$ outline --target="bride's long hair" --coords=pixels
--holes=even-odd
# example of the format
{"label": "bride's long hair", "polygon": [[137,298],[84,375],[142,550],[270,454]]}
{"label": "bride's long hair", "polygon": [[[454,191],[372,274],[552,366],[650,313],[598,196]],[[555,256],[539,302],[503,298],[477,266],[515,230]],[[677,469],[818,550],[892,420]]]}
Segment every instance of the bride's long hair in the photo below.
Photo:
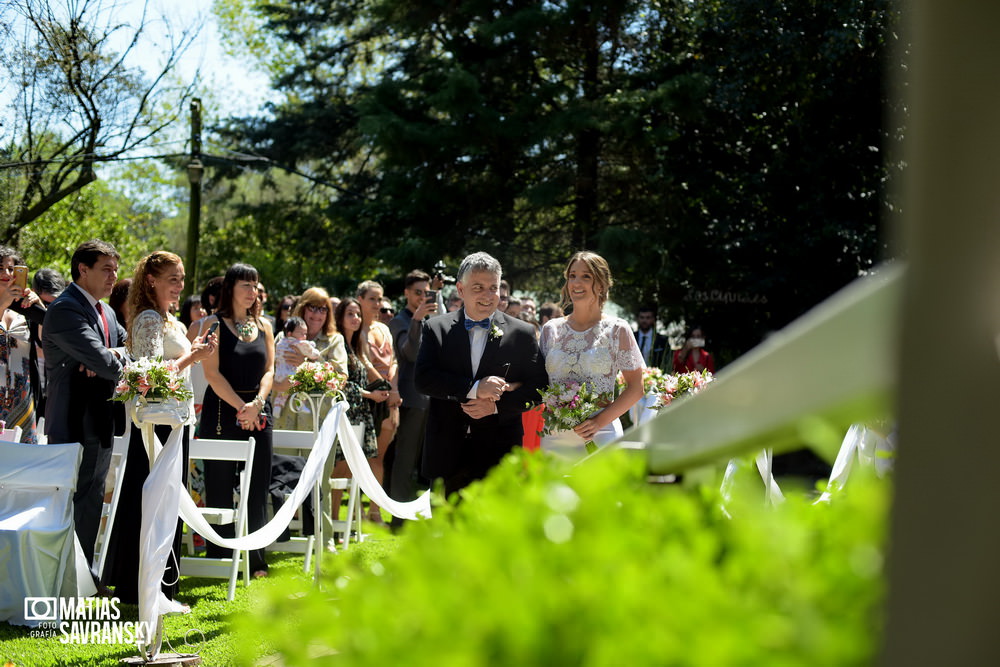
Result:
{"label": "bride's long hair", "polygon": [[610,290],[613,285],[613,280],[609,265],[603,257],[591,251],[577,251],[569,260],[564,271],[564,284],[561,291],[562,308],[566,309],[572,305],[568,288],[568,278],[571,268],[575,262],[579,261],[583,262],[594,277],[594,289],[599,301],[599,305],[602,309],[608,299]]}

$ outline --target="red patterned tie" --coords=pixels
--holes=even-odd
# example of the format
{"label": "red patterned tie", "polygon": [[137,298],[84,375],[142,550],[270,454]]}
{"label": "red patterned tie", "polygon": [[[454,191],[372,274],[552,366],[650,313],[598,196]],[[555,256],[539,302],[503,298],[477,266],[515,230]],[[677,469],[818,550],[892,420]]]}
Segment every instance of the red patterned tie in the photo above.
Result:
{"label": "red patterned tie", "polygon": [[106,347],[111,348],[109,329],[109,324],[100,302],[95,303],[95,307],[102,321],[104,334],[104,340]]}

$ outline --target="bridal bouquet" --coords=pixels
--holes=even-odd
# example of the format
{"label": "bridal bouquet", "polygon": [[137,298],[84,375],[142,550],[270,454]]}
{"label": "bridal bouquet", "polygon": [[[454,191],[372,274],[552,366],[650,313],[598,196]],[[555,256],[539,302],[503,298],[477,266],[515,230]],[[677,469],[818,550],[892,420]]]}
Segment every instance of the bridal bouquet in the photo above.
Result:
{"label": "bridal bouquet", "polygon": [[[538,390],[545,408],[544,413],[544,425],[540,434],[544,435],[572,429],[611,403],[613,399],[610,395],[596,393],[590,385],[586,383],[567,382],[569,383],[553,383],[544,389]],[[587,452],[592,453],[597,447],[592,440],[586,443]]]}
{"label": "bridal bouquet", "polygon": [[142,357],[125,365],[123,369],[112,400],[125,401],[138,397],[148,400],[159,400],[174,399],[178,401],[185,401],[192,397],[192,392],[183,384],[176,362],[172,360],[163,361],[161,357]]}
{"label": "bridal bouquet", "polygon": [[299,365],[289,379],[290,383],[290,393],[314,393],[333,394],[342,392],[347,382],[347,376],[336,365],[331,362],[306,361]]}
{"label": "bridal bouquet", "polygon": [[700,372],[695,371],[664,376],[664,382],[656,391],[659,398],[653,409],[661,409],[668,406],[675,400],[683,396],[695,394],[714,380],[713,374],[706,369]]}
{"label": "bridal bouquet", "polygon": [[643,390],[644,394],[654,393],[661,394],[667,385],[667,375],[659,368],[654,366],[644,368],[642,372]]}

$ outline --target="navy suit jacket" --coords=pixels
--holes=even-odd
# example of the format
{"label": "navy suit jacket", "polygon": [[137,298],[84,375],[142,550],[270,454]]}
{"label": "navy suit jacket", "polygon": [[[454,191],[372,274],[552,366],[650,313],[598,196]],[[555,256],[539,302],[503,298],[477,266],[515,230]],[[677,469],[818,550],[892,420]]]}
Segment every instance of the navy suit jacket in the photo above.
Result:
{"label": "navy suit jacket", "polygon": [[[485,458],[495,464],[507,453],[523,441],[522,415],[528,403],[537,403],[540,399],[537,389],[546,387],[548,379],[533,327],[527,323],[499,312],[494,313],[493,323],[503,334],[498,337],[489,335],[477,372],[472,373],[470,335],[464,324],[464,309],[425,320],[415,370],[415,384],[418,391],[430,397],[424,450],[423,473],[430,478],[448,477],[455,472],[460,447],[473,442],[485,452]],[[460,406],[476,381],[491,375],[505,377],[507,381],[524,383],[516,390],[505,393],[496,404],[498,413],[479,419],[468,418]]]}
{"label": "navy suit jacket", "polygon": [[[74,284],[68,287],[48,308],[43,325],[43,343],[48,381],[45,421],[49,443],[80,443],[85,445],[99,442],[101,446],[111,447],[114,425],[112,396],[122,368],[121,362],[105,345],[97,311],[89,303],[79,287]],[[119,325],[112,309],[108,305],[98,302],[107,319],[112,347],[121,348],[125,339],[125,330]],[[88,377],[80,365],[96,373],[96,377]]]}

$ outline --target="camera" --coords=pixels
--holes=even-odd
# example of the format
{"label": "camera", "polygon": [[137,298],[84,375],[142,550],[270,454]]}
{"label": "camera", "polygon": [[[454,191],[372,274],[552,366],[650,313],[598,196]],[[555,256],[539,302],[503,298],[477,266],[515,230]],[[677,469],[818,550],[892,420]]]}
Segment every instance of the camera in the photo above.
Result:
{"label": "camera", "polygon": [[443,284],[455,284],[456,280],[455,277],[447,275],[443,272],[446,270],[446,265],[443,260],[439,260],[434,266],[434,278],[440,279]]}
{"label": "camera", "polygon": [[428,303],[436,303],[437,294],[438,293],[434,290],[429,289],[425,291],[425,301]]}

